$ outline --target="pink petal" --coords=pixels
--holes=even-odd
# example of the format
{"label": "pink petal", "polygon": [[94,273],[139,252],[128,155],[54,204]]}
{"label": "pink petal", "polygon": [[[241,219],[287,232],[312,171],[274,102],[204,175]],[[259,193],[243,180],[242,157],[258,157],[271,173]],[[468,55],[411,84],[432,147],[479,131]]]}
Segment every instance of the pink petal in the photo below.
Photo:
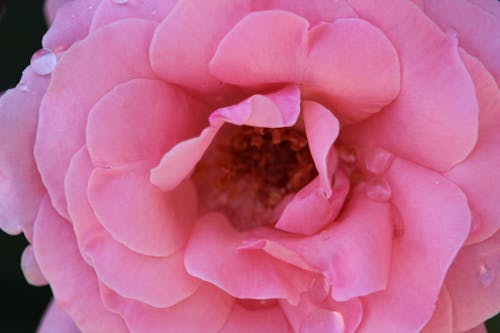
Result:
{"label": "pink petal", "polygon": [[446,280],[446,285],[448,289],[452,300],[453,310],[453,326],[456,331],[465,331],[478,325],[487,319],[496,315],[500,307],[500,253],[499,249],[500,239],[500,232],[498,232],[488,239],[480,243],[464,247],[459,253],[449,270]]}
{"label": "pink petal", "polygon": [[179,143],[164,155],[159,164],[151,170],[151,182],[164,191],[168,191],[173,189],[188,176],[201,158],[222,126],[226,122],[238,125],[244,125],[275,128],[292,126],[297,120],[300,113],[300,90],[295,86],[288,86],[276,92],[264,95],[254,95],[238,104],[218,109],[209,116],[210,126],[204,129],[199,136]]}
{"label": "pink petal", "polygon": [[232,311],[226,323],[219,333],[231,333],[235,332],[242,333],[259,333],[263,332],[284,333],[290,333],[292,332],[287,320],[279,306],[254,310],[248,310],[238,304],[234,304]]}
{"label": "pink petal", "polygon": [[311,235],[317,232],[333,221],[339,213],[349,192],[349,181],[346,175],[339,169],[335,176],[335,180],[331,197],[326,199],[318,177],[316,178],[294,195],[290,202],[286,206],[274,228],[289,232],[304,235]]}
{"label": "pink petal", "polygon": [[[351,4],[360,16],[374,23],[391,39],[398,52],[403,70],[400,94],[394,103],[372,117],[357,125],[344,129],[340,136],[345,143],[366,146],[376,145],[382,146],[400,156],[436,170],[446,170],[466,158],[476,143],[477,135],[477,122],[478,108],[472,82],[457,52],[457,41],[451,36],[445,36],[412,2],[395,0],[349,0]],[[380,10],[380,8],[390,8],[390,10]]]}
{"label": "pink petal", "polygon": [[162,154],[178,142],[193,136],[201,130],[206,122],[206,116],[200,111],[200,107],[187,97],[183,91],[170,85],[165,84],[158,80],[140,79],[135,79],[116,86],[96,103],[89,114],[86,133],[88,150],[94,165],[110,167],[138,161],[151,161],[151,165],[158,162]]}
{"label": "pink petal", "polygon": [[238,250],[245,236],[232,228],[225,216],[217,213],[210,213],[200,219],[194,229],[186,249],[185,264],[188,272],[192,275],[218,286],[233,296],[240,298],[262,299],[285,298],[294,304],[298,301],[300,293],[306,290],[312,278],[312,274],[273,258],[258,250]]}
{"label": "pink petal", "polygon": [[49,305],[43,316],[41,323],[37,330],[37,333],[78,333],[80,332],[71,318],[52,300]]}
{"label": "pink petal", "polygon": [[478,6],[489,13],[490,14],[498,18],[500,18],[500,8],[496,0],[469,0],[469,2],[473,4]]}
{"label": "pink petal", "polygon": [[460,332],[463,333],[488,333],[488,332],[485,325],[484,324],[480,324],[480,325],[473,328],[464,332]]}
{"label": "pink petal", "polygon": [[309,24],[304,18],[288,12],[275,10],[254,12],[246,16],[234,26],[218,45],[216,52],[209,65],[210,73],[222,81],[233,84],[248,86],[255,86],[268,83],[293,82],[301,82],[306,53],[306,37]]}
{"label": "pink petal", "polygon": [[87,120],[88,112],[101,96],[118,84],[137,77],[147,78],[152,76],[149,65],[148,56],[148,50],[149,44],[155,24],[141,20],[134,20],[130,19],[111,24],[96,32],[84,40],[74,45],[60,60],[52,76],[50,86],[44,98],[40,111],[40,116],[35,149],[35,156],[44,184],[48,191],[54,206],[61,215],[67,216],[66,202],[64,196],[64,175],[72,156],[85,143],[85,125]]}
{"label": "pink petal", "polygon": [[[203,0],[201,1],[179,1],[155,32],[151,47],[151,60],[152,66],[157,75],[168,82],[178,84],[199,91],[209,92],[222,91],[226,88],[209,73],[209,62],[216,50],[218,43],[237,21],[250,12],[250,2],[245,0],[236,2],[229,0]],[[196,41],[191,43],[185,41]]]}
{"label": "pink petal", "polygon": [[26,278],[27,282],[35,286],[42,286],[48,283],[42,272],[41,273],[40,268],[35,257],[32,245],[28,245],[24,250],[21,259],[21,268],[23,272],[24,277]]}
{"label": "pink petal", "polygon": [[422,333],[453,333],[452,307],[452,302],[447,288],[443,286],[439,295],[434,312],[430,320],[421,332]]}
{"label": "pink petal", "polygon": [[176,3],[178,0],[159,0],[137,1],[128,1],[125,6],[118,4],[114,1],[105,0],[100,2],[91,22],[90,31],[93,31],[113,22],[129,18],[139,18],[152,21],[161,22],[168,14]]}
{"label": "pink petal", "polygon": [[83,261],[77,248],[76,242],[71,225],[67,223],[57,213],[51,205],[47,196],[43,198],[40,210],[35,222],[34,235],[34,251],[42,272],[49,282],[56,300],[63,310],[70,315],[77,325],[82,331],[99,333],[120,332],[129,332],[121,318],[107,311],[101,302],[95,275],[91,268]]}
{"label": "pink petal", "polygon": [[347,4],[345,0],[338,0],[334,1],[328,0],[310,0],[306,1],[300,0],[253,0],[253,6],[254,10],[282,9],[294,13],[307,19],[310,23],[313,26],[321,22],[331,22],[339,18],[353,18],[357,16],[353,9]]}
{"label": "pink petal", "polygon": [[45,191],[43,187],[34,161],[33,150],[40,102],[48,84],[48,77],[37,75],[28,67],[24,72],[20,82],[16,88],[7,91],[0,97],[0,228],[11,235],[18,234],[24,230],[29,241],[31,240],[32,226],[41,199]]}
{"label": "pink petal", "polygon": [[53,17],[53,10],[48,8],[51,12],[48,12],[49,22],[51,22],[51,26],[47,33],[43,36],[42,43],[43,47],[49,49],[57,51],[64,50],[68,48],[76,42],[84,38],[88,35],[90,24],[98,4],[102,0],[75,0],[69,1],[67,0],[57,8],[57,15]]}
{"label": "pink petal", "polygon": [[453,181],[464,191],[468,198],[469,204],[473,211],[473,220],[472,229],[467,244],[483,241],[499,230],[500,226],[500,206],[497,201],[500,196],[500,188],[492,185],[491,181],[500,179],[500,92],[495,81],[478,60],[463,53],[462,58],[476,86],[476,92],[480,107],[478,140],[474,149],[467,159],[445,173],[446,177]]}
{"label": "pink petal", "polygon": [[378,111],[384,106],[390,103],[398,94],[400,90],[400,66],[397,53],[390,41],[380,30],[369,23],[359,19],[339,19],[330,24],[322,23],[312,29],[309,33],[309,50],[303,82],[305,94],[308,98],[318,101],[330,107],[338,117],[348,121],[358,121]]}
{"label": "pink petal", "polygon": [[193,184],[189,181],[182,183],[175,191],[163,192],[149,182],[149,164],[130,165],[126,167],[108,168],[97,168],[93,171],[88,184],[88,199],[98,219],[113,238],[132,250],[145,255],[160,256],[168,256],[180,250],[185,244],[197,215],[197,204],[196,191]]}
{"label": "pink petal", "polygon": [[[124,297],[134,299],[156,307],[165,307],[170,306],[188,297],[196,291],[202,282],[186,274],[183,262],[184,251],[179,251],[168,257],[154,257],[142,255],[132,251],[114,240],[103,228],[97,220],[87,200],[87,183],[93,168],[86,149],[82,148],[72,159],[65,181],[65,186],[69,212],[73,223],[79,247],[82,254],[95,269],[99,280]],[[121,263],[114,265],[109,263]]]}
{"label": "pink petal", "polygon": [[50,26],[53,22],[57,13],[57,10],[64,4],[70,0],[46,0],[44,4],[44,11],[46,19]]}
{"label": "pink petal", "polygon": [[141,333],[181,333],[218,332],[223,326],[230,314],[234,299],[216,287],[209,284],[203,284],[195,294],[174,306],[166,308],[159,308],[151,307],[141,303],[123,298],[105,287],[101,288],[102,296],[106,306],[111,308],[123,317],[132,332]]}
{"label": "pink petal", "polygon": [[470,225],[470,215],[466,197],[456,186],[438,173],[403,160],[396,158],[386,175],[392,189],[392,201],[399,211],[404,222],[404,234],[396,239],[393,243],[390,278],[386,289],[375,294],[364,297],[365,315],[360,332],[416,332],[423,328],[431,317],[447,270],[467,236]]}
{"label": "pink petal", "polygon": [[[471,3],[471,1],[461,0],[424,0],[425,12],[429,17],[440,25],[444,29],[452,29],[457,32],[460,45],[469,53],[479,59],[491,73],[500,87],[500,59],[498,55],[500,48],[500,16],[497,11],[491,13],[491,4],[485,5]],[[498,2],[496,6],[498,9]]]}

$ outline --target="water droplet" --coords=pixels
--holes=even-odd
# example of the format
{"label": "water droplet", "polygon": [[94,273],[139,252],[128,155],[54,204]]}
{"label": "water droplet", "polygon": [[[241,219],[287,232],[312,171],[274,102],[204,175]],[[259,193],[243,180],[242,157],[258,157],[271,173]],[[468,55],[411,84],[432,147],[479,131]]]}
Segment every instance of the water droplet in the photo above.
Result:
{"label": "water droplet", "polygon": [[156,10],[153,10],[151,13],[152,16],[156,16],[156,12],[157,14]]}
{"label": "water droplet", "polygon": [[25,92],[29,91],[29,88],[26,83],[22,82],[19,82],[16,87],[20,90],[20,91]]}
{"label": "water droplet", "polygon": [[51,50],[45,49],[41,49],[36,51],[31,58],[31,62],[30,63],[32,68],[34,72],[40,75],[48,75],[53,71],[56,66],[57,62],[57,57]]}
{"label": "water droplet", "polygon": [[386,180],[382,178],[372,178],[367,182],[366,187],[366,193],[369,198],[376,201],[388,201],[391,197],[392,192],[390,186]]}
{"label": "water droplet", "polygon": [[491,285],[494,279],[494,272],[488,267],[483,264],[479,266],[479,279],[481,283],[484,287],[487,287]]}
{"label": "water droplet", "polygon": [[128,3],[129,0],[112,0],[113,2],[120,5],[124,5],[124,4]]}
{"label": "water droplet", "polygon": [[369,151],[366,155],[364,162],[367,170],[376,175],[381,175],[389,168],[391,164],[393,159],[393,155],[389,152],[381,148],[376,148]]}
{"label": "water droplet", "polygon": [[318,275],[312,282],[309,291],[309,295],[312,302],[316,303],[320,303],[324,301],[329,295],[331,286],[323,275]]}

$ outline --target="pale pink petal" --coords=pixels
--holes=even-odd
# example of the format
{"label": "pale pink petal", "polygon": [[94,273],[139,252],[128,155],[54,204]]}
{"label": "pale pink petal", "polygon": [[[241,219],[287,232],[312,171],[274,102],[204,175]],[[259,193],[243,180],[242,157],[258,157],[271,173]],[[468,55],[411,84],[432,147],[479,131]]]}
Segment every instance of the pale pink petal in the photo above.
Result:
{"label": "pale pink petal", "polygon": [[44,11],[46,19],[49,25],[51,25],[54,20],[57,13],[57,10],[64,4],[70,0],[46,0],[44,4]]}
{"label": "pale pink petal", "polygon": [[28,245],[24,250],[21,259],[21,268],[24,276],[28,283],[37,286],[42,286],[48,283],[46,279],[40,269],[35,257],[32,245]]}
{"label": "pale pink petal", "polygon": [[43,187],[34,161],[33,150],[35,139],[39,104],[48,84],[48,77],[36,75],[29,67],[25,70],[17,87],[6,92],[0,97],[0,228],[11,235],[18,234],[24,230],[27,238],[31,241],[32,225],[38,210],[39,203],[45,191]]}
{"label": "pale pink petal", "polygon": [[120,317],[111,313],[105,309],[101,301],[98,289],[97,280],[93,271],[82,259],[79,253],[71,224],[67,223],[57,213],[51,205],[47,196],[43,198],[40,210],[35,222],[33,243],[36,258],[42,272],[49,282],[56,301],[66,313],[70,315],[80,329],[85,332],[105,333],[114,332],[129,332]]}
{"label": "pale pink petal", "polygon": [[210,73],[222,81],[233,84],[248,86],[256,86],[268,83],[295,82],[299,83],[302,79],[306,53],[307,33],[309,24],[304,18],[285,11],[272,10],[254,12],[246,16],[234,26],[218,45],[214,56],[209,63]]}
{"label": "pale pink petal", "polygon": [[500,92],[494,80],[477,59],[462,53],[463,60],[476,86],[476,92],[480,107],[478,140],[474,149],[467,159],[444,174],[460,187],[468,197],[470,207],[473,211],[473,222],[470,235],[467,244],[483,241],[499,230],[500,226],[500,206],[497,201],[500,196],[500,188],[492,185],[492,180],[500,180]]}
{"label": "pale pink petal", "polygon": [[56,51],[64,50],[68,48],[76,42],[84,38],[88,35],[90,24],[93,16],[98,5],[102,0],[75,0],[69,1],[67,0],[57,8],[57,14],[54,18],[52,15],[53,11],[50,9],[49,15],[49,20],[52,24],[42,40],[42,47]]}
{"label": "pale pink petal", "polygon": [[325,198],[323,188],[320,184],[319,178],[316,178],[294,195],[290,202],[287,204],[274,228],[285,231],[305,235],[310,235],[317,232],[335,219],[339,213],[349,192],[349,180],[345,174],[340,170],[338,170],[335,177],[332,193],[330,198]]}
{"label": "pale pink petal", "polygon": [[202,129],[206,122],[207,115],[202,113],[199,106],[193,101],[181,90],[158,80],[136,79],[116,86],[95,104],[89,114],[86,132],[86,142],[94,166],[111,167],[137,161],[150,161],[152,165],[158,162],[164,152],[169,150],[177,143],[195,135]]}
{"label": "pale pink petal", "polygon": [[201,158],[222,126],[226,122],[237,125],[245,125],[270,128],[289,127],[296,123],[300,113],[300,90],[295,86],[288,86],[276,92],[264,95],[255,95],[237,104],[218,109],[209,116],[210,126],[204,129],[199,136],[181,142],[175,146],[163,156],[159,164],[151,170],[151,182],[164,191],[168,191],[173,189],[188,176]]}
{"label": "pale pink petal", "polygon": [[186,250],[185,263],[188,272],[192,275],[218,286],[233,296],[240,298],[265,299],[280,298],[286,298],[292,303],[298,302],[300,293],[306,290],[312,279],[312,274],[274,258],[258,250],[240,250],[239,247],[243,242],[245,235],[240,233],[233,228],[225,216],[217,213],[210,213],[201,218],[196,225],[193,231]]}
{"label": "pale pink petal", "polygon": [[[487,67],[500,87],[500,57],[498,56],[500,48],[500,15],[498,15],[498,10],[492,13],[486,9],[492,6],[491,3],[486,7],[472,3],[466,0],[424,0],[425,13],[445,30],[452,29],[456,31],[459,43],[467,52],[476,57]],[[496,5],[498,9],[498,2]]]}
{"label": "pale pink petal", "polygon": [[443,286],[439,295],[432,317],[421,332],[422,333],[453,333],[452,305],[452,301],[448,292],[446,286]]}
{"label": "pale pink petal", "polygon": [[123,5],[111,0],[105,0],[100,2],[91,22],[90,31],[93,31],[113,22],[129,18],[139,18],[152,21],[161,22],[168,14],[176,3],[178,0],[152,0],[144,1],[130,0],[125,4]]}
{"label": "pale pink petal", "polygon": [[209,73],[209,62],[214,54],[220,40],[241,18],[250,12],[250,1],[216,0],[201,0],[199,1],[179,1],[174,7],[168,16],[162,22],[156,31],[151,46],[151,61],[153,69],[160,77],[168,82],[178,84],[199,91],[209,92],[222,91],[226,89],[222,84]]}
{"label": "pale pink petal", "polygon": [[498,1],[496,0],[469,0],[469,2],[476,5],[480,7],[484,10],[500,19],[500,8],[498,5]]}
{"label": "pale pink petal", "polygon": [[303,83],[303,89],[306,97],[318,101],[332,109],[339,118],[348,121],[358,121],[378,111],[384,106],[390,103],[398,94],[400,90],[400,66],[397,53],[390,40],[377,28],[366,21],[358,19],[339,19],[331,23],[322,23],[312,29],[309,33],[309,49]]}
{"label": "pale pink petal", "polygon": [[330,198],[332,194],[332,176],[336,166],[336,156],[332,156],[334,153],[333,145],[339,133],[339,123],[336,117],[327,109],[320,104],[312,101],[304,101],[302,104],[305,128],[309,147],[314,163],[319,174],[323,194],[326,198]]}
{"label": "pale pink petal", "polygon": [[72,319],[52,300],[49,304],[47,309],[44,314],[41,322],[37,330],[37,333],[79,333],[80,331],[75,325]]}
{"label": "pale pink petal", "polygon": [[353,18],[357,16],[353,9],[347,4],[345,0],[337,0],[333,1],[329,0],[310,0],[306,1],[300,0],[253,0],[253,9],[256,10],[280,9],[292,12],[303,17],[309,21],[312,26],[313,26],[321,22],[330,22],[339,18]]}
{"label": "pale pink petal", "polygon": [[197,215],[197,202],[196,191],[193,184],[188,180],[172,191],[166,193],[161,191],[149,182],[149,163],[113,168],[95,168],[90,178],[88,186],[88,199],[98,219],[113,238],[132,250],[146,255],[159,256],[167,256],[180,250],[185,244]]}
{"label": "pale pink petal", "polygon": [[404,233],[393,241],[390,278],[386,290],[364,297],[364,320],[360,332],[418,332],[431,318],[446,272],[466,238],[470,225],[470,215],[466,197],[454,184],[436,172],[396,158],[386,175],[392,189],[392,201],[399,211],[404,225]]}
{"label": "pale pink petal", "polygon": [[403,70],[400,96],[391,105],[360,124],[343,129],[341,139],[347,143],[365,146],[377,145],[382,146],[400,156],[436,170],[446,170],[465,159],[474,147],[477,138],[478,108],[472,81],[460,59],[457,49],[457,42],[453,36],[447,36],[412,3],[408,1],[390,0],[348,0],[360,16],[374,23],[390,38],[397,50]]}
{"label": "pale pink petal", "polygon": [[94,33],[84,40],[74,45],[60,60],[52,76],[49,89],[44,97],[40,111],[40,116],[35,149],[35,158],[45,186],[49,192],[53,205],[60,214],[67,217],[67,212],[64,194],[64,175],[72,156],[85,143],[85,126],[89,111],[99,98],[116,85],[134,78],[140,77],[144,78],[152,77],[148,59],[148,49],[155,24],[147,21],[128,19],[109,25]]}
{"label": "pale pink petal", "polygon": [[480,324],[480,325],[473,328],[464,332],[460,332],[463,333],[488,333],[488,332],[485,325],[484,324]]}
{"label": "pale pink petal", "polygon": [[[156,307],[165,307],[170,306],[188,297],[195,292],[200,285],[200,281],[188,275],[184,268],[183,259],[184,252],[180,251],[168,257],[152,257],[139,254],[116,242],[103,228],[97,220],[87,200],[87,184],[93,168],[86,150],[84,146],[72,159],[65,181],[65,187],[69,211],[74,227],[79,247],[82,254],[95,269],[99,279],[104,283],[122,296],[137,300]],[[109,263],[121,263],[114,265]]]}
{"label": "pale pink petal", "polygon": [[236,332],[241,333],[259,333],[263,332],[284,333],[291,333],[292,331],[286,318],[283,312],[279,306],[275,306],[267,308],[252,310],[247,309],[235,303],[227,321],[224,326],[218,333],[232,333]]}
{"label": "pale pink petal", "polygon": [[134,301],[123,298],[104,286],[101,286],[101,295],[106,306],[121,315],[132,332],[139,333],[181,333],[218,332],[224,325],[230,313],[234,300],[234,298],[211,284],[203,284],[195,294],[183,301],[171,307],[165,308],[156,308]]}
{"label": "pale pink petal", "polygon": [[450,268],[446,280],[446,285],[448,289],[452,300],[453,312],[453,323],[455,331],[464,331],[472,328],[478,325],[487,319],[496,315],[500,306],[500,253],[499,249],[500,243],[500,232],[497,233],[483,242],[468,246],[461,249],[457,257]]}

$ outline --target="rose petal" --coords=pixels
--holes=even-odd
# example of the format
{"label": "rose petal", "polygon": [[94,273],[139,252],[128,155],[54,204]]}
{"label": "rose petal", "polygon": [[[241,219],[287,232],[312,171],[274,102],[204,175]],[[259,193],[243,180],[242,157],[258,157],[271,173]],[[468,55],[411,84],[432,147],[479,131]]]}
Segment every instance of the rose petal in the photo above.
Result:
{"label": "rose petal", "polygon": [[329,106],[337,116],[347,121],[358,121],[378,111],[384,106],[390,103],[398,94],[400,90],[400,66],[397,53],[389,39],[377,28],[364,20],[356,19],[339,19],[330,24],[322,23],[313,28],[309,33],[309,51],[304,74],[303,88],[307,97]]}
{"label": "rose petal", "polygon": [[309,24],[304,18],[288,12],[275,10],[254,12],[246,16],[240,21],[226,34],[217,47],[215,54],[209,65],[210,73],[222,81],[233,84],[248,86],[256,86],[268,83],[293,82],[301,82],[306,53],[306,37]]}
{"label": "rose petal", "polygon": [[192,275],[216,285],[233,296],[241,298],[261,299],[286,298],[292,303],[297,303],[300,293],[306,290],[312,278],[311,274],[298,268],[275,259],[260,251],[240,251],[238,247],[242,244],[244,236],[232,228],[225,216],[217,213],[210,213],[201,218],[196,225],[192,233],[186,250],[185,263],[188,272]]}
{"label": "rose petal", "polygon": [[52,300],[49,304],[47,309],[44,314],[40,325],[37,330],[38,333],[78,333],[80,332],[73,321],[65,312],[61,310],[59,306]]}
{"label": "rose petal", "polygon": [[46,0],[44,4],[44,11],[46,19],[50,26],[53,22],[57,13],[57,10],[64,4],[70,0]]}
{"label": "rose petal", "polygon": [[399,211],[404,222],[404,234],[393,243],[390,278],[386,289],[375,294],[364,297],[365,314],[361,332],[415,332],[421,330],[431,317],[447,270],[466,238],[470,225],[470,214],[465,195],[455,185],[438,173],[397,158],[396,157],[386,175],[392,189],[392,201]]}
{"label": "rose petal", "polygon": [[35,286],[42,286],[48,283],[42,272],[41,272],[37,262],[34,254],[33,247],[30,245],[25,248],[21,257],[21,267],[24,276],[29,283]]}
{"label": "rose petal", "polygon": [[[395,0],[348,0],[361,17],[373,22],[390,38],[397,50],[403,70],[400,95],[392,104],[372,117],[359,124],[343,129],[341,137],[345,143],[363,146],[382,146],[400,156],[417,163],[441,171],[446,170],[465,159],[474,147],[477,138],[478,108],[472,81],[458,55],[456,41],[453,37],[444,35],[412,2]],[[380,8],[390,8],[390,10],[380,10]]]}
{"label": "rose petal", "polygon": [[292,332],[287,320],[283,312],[279,306],[274,306],[269,308],[265,308],[254,310],[248,310],[237,304],[234,304],[232,311],[226,323],[219,333],[231,333],[235,332],[242,333],[256,333],[265,332],[288,333]]}
{"label": "rose petal", "polygon": [[452,307],[452,302],[449,294],[446,287],[443,286],[439,295],[434,312],[430,320],[421,332],[422,333],[450,333],[454,332],[453,330]]}
{"label": "rose petal", "polygon": [[[93,168],[87,151],[84,146],[72,159],[65,181],[65,187],[69,211],[74,227],[79,247],[82,254],[95,269],[99,280],[104,283],[122,296],[137,300],[156,307],[165,307],[170,306],[192,295],[202,282],[186,274],[183,262],[183,251],[179,251],[168,257],[152,257],[139,254],[116,242],[103,228],[97,220],[87,200],[87,184]],[[110,263],[122,263],[115,265],[110,265]]]}
{"label": "rose petal", "polygon": [[128,19],[109,25],[94,33],[84,40],[72,46],[60,60],[52,76],[50,86],[44,97],[40,111],[40,116],[35,147],[35,158],[45,186],[48,191],[54,206],[60,214],[67,217],[67,212],[64,194],[64,175],[72,156],[85,143],[85,126],[89,111],[99,98],[116,85],[137,77],[152,77],[148,59],[148,49],[155,23],[140,20]]}
{"label": "rose petal", "polygon": [[42,201],[39,213],[36,219],[34,227],[34,240],[33,240],[35,255],[42,272],[49,282],[55,298],[63,310],[70,315],[77,325],[82,331],[99,333],[120,332],[129,332],[121,318],[107,311],[103,306],[100,299],[96,278],[91,268],[84,262],[79,254],[71,225],[65,222],[63,218],[57,214],[46,195]]}
{"label": "rose petal", "polygon": [[488,333],[488,332],[485,325],[483,324],[480,325],[475,327],[471,329],[466,331],[461,333]]}
{"label": "rose petal", "polygon": [[446,280],[446,285],[449,291],[451,297],[453,309],[453,326],[456,331],[465,331],[474,327],[491,317],[496,315],[500,306],[500,253],[499,249],[500,239],[500,232],[497,233],[483,242],[468,246],[461,249],[449,270]]}
{"label": "rose petal", "polygon": [[197,204],[196,191],[193,184],[189,181],[184,182],[173,191],[166,193],[161,191],[149,182],[149,164],[128,165],[130,166],[109,169],[105,168],[97,168],[93,171],[88,184],[88,199],[99,221],[114,239],[136,252],[146,255],[159,256],[168,256],[180,250],[185,244],[197,215]]}

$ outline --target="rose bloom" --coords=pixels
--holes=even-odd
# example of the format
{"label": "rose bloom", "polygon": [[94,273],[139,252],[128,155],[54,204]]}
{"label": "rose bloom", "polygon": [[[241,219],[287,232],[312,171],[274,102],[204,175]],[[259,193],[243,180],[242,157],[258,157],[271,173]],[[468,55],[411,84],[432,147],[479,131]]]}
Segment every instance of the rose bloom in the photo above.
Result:
{"label": "rose bloom", "polygon": [[4,93],[0,101],[0,227],[9,234],[23,233],[30,243],[20,261],[26,279],[33,285],[49,284],[55,297],[40,326],[39,332],[264,332],[405,333],[486,332],[483,322],[500,311],[500,56],[500,4],[493,0],[89,0],[47,2],[47,17],[53,22],[17,87]]}

